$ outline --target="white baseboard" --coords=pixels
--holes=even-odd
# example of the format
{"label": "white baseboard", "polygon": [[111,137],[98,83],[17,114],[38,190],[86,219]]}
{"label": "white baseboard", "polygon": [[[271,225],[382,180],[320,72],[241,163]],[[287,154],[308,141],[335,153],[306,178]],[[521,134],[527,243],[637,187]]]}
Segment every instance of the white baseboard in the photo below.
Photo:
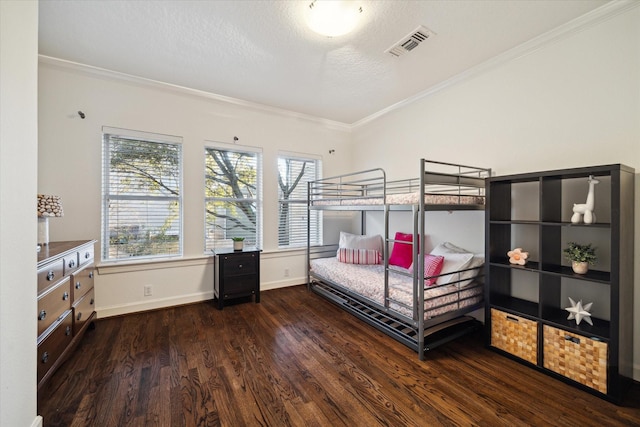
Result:
{"label": "white baseboard", "polygon": [[297,278],[288,278],[285,280],[281,280],[269,282],[263,282],[260,287],[261,291],[265,291],[270,290],[281,288],[306,284],[306,277],[299,277]]}
{"label": "white baseboard", "polygon": [[32,421],[31,427],[43,427],[43,418],[40,416],[36,416],[36,417],[33,422]]}
{"label": "white baseboard", "polygon": [[213,290],[206,292],[151,300],[141,303],[139,302],[108,307],[97,307],[97,318],[104,318],[121,315],[175,306],[210,300],[213,299]]}
{"label": "white baseboard", "polygon": [[[181,305],[210,300],[213,299],[213,290],[207,292],[185,295],[183,295],[141,302],[104,307],[97,307],[97,318],[105,318],[145,311]],[[306,283],[306,278],[289,278],[285,280],[266,282],[261,283],[261,291],[264,291],[292,286],[299,285]]]}

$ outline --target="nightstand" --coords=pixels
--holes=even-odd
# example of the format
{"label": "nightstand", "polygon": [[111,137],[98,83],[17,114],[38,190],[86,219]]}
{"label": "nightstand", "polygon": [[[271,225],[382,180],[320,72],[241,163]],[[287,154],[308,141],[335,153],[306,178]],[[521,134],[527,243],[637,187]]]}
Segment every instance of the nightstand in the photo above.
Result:
{"label": "nightstand", "polygon": [[225,301],[254,295],[256,304],[260,302],[260,250],[246,250],[242,251],[216,252],[215,257],[214,288],[214,299],[217,299],[217,308],[221,310],[223,309]]}

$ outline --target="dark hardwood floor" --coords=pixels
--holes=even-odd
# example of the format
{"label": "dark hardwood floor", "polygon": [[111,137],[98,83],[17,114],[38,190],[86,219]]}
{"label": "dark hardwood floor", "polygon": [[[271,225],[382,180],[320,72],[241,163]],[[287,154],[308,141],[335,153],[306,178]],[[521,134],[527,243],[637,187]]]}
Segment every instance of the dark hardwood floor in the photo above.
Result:
{"label": "dark hardwood floor", "polygon": [[309,291],[303,286],[263,292],[261,302],[230,305],[219,311],[209,302],[96,321],[96,329],[88,332],[75,353],[53,377],[48,386],[40,392],[39,412],[44,418],[44,426],[341,426],[428,426],[451,425],[506,426],[532,425],[549,426],[640,426],[640,387],[636,382],[620,407],[528,368],[484,348],[481,334],[464,337],[429,352],[427,361],[420,361],[414,352]]}

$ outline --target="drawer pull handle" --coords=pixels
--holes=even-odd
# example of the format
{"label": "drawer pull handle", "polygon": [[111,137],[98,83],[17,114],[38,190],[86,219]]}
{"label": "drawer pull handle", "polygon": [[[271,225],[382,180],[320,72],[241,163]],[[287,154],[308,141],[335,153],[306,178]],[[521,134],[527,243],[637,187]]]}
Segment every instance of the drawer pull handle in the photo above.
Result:
{"label": "drawer pull handle", "polygon": [[568,336],[570,335],[565,335],[565,340],[570,341],[576,344],[580,344],[580,339],[576,337]]}
{"label": "drawer pull handle", "polygon": [[41,310],[40,314],[39,312],[38,320],[44,320],[46,318],[47,314],[45,310]]}
{"label": "drawer pull handle", "polygon": [[94,276],[94,273],[95,272],[91,271],[88,276],[91,280]]}
{"label": "drawer pull handle", "polygon": [[49,271],[46,277],[48,281],[52,281],[55,277],[55,275],[54,271]]}
{"label": "drawer pull handle", "polygon": [[49,358],[48,352],[44,352],[41,359],[43,364],[48,362],[48,358]]}
{"label": "drawer pull handle", "polygon": [[75,260],[70,260],[68,264],[69,268],[71,268],[75,267],[76,263]]}
{"label": "drawer pull handle", "polygon": [[82,316],[82,312],[79,312],[77,315],[76,320],[79,321],[81,320]]}
{"label": "drawer pull handle", "polygon": [[65,330],[65,334],[66,336],[70,336],[71,334],[71,327],[69,326],[67,326]]}
{"label": "drawer pull handle", "polygon": [[76,289],[80,289],[81,287],[81,282],[77,282],[75,286]]}
{"label": "drawer pull handle", "polygon": [[90,301],[90,305],[94,305],[94,298],[91,298]]}
{"label": "drawer pull handle", "polygon": [[238,267],[240,268],[243,268],[243,265],[241,264],[240,263]]}
{"label": "drawer pull handle", "polygon": [[69,298],[69,294],[68,292],[64,292],[62,298],[63,301],[65,301]]}
{"label": "drawer pull handle", "polygon": [[89,259],[91,256],[90,252],[85,252],[85,259]]}
{"label": "drawer pull handle", "polygon": [[506,316],[506,319],[510,321],[512,321],[518,323],[519,321],[519,319],[515,317],[510,316]]}

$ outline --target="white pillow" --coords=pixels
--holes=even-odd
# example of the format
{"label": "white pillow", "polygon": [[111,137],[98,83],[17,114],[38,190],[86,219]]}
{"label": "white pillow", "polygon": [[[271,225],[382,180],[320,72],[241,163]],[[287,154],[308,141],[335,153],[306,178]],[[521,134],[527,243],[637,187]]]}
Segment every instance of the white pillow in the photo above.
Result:
{"label": "white pillow", "polygon": [[[485,259],[483,253],[474,254],[449,242],[444,242],[434,248],[431,252],[431,254],[445,256],[445,263],[447,254],[470,254],[473,256],[468,265],[460,268],[461,269],[465,269],[481,267],[484,263]],[[459,278],[459,286],[461,287],[469,285],[480,272],[480,269],[475,269],[460,273]],[[452,278],[458,276],[452,274]]]}
{"label": "white pillow", "polygon": [[456,282],[461,279],[463,274],[467,272],[459,274],[447,274],[449,273],[453,273],[466,268],[473,258],[473,254],[469,253],[463,254],[452,253],[442,254],[434,254],[433,252],[430,254],[444,256],[444,263],[440,273],[441,277],[438,278],[437,283],[439,285],[446,284],[452,281]]}
{"label": "white pillow", "polygon": [[340,234],[339,244],[339,248],[354,249],[359,249],[376,250],[382,253],[383,241],[380,235],[367,236],[357,235],[341,231]]}

